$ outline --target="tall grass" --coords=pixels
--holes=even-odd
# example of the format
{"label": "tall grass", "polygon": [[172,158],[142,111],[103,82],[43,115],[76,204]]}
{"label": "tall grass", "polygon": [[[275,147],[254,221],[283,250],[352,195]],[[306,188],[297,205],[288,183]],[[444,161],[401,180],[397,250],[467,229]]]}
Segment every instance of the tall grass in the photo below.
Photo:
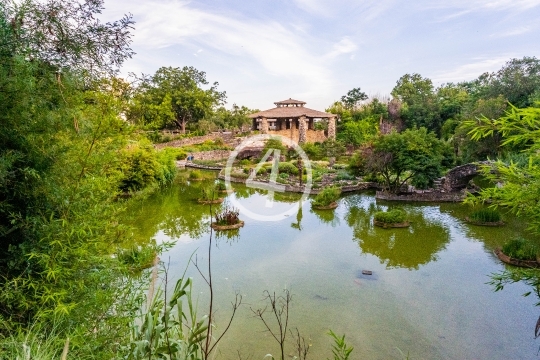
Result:
{"label": "tall grass", "polygon": [[341,194],[341,189],[338,187],[326,187],[318,194],[315,197],[312,201],[312,205],[317,207],[321,207],[328,206],[338,200]]}
{"label": "tall grass", "polygon": [[400,209],[393,209],[395,210],[375,212],[374,218],[376,221],[388,224],[393,224],[402,223],[406,221],[406,212]]}
{"label": "tall grass", "polygon": [[502,248],[502,252],[508,256],[512,258],[523,260],[536,260],[537,255],[540,249],[539,250],[538,246],[527,240],[523,238],[515,238],[505,243]]}
{"label": "tall grass", "polygon": [[500,213],[496,210],[494,209],[487,208],[483,209],[480,209],[473,212],[469,215],[469,219],[476,222],[491,223],[501,222],[501,217]]}

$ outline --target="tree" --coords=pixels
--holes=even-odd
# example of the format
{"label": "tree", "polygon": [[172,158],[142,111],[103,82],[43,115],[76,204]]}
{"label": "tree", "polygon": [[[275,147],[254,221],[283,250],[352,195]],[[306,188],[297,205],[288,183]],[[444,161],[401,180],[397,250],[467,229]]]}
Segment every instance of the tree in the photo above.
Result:
{"label": "tree", "polygon": [[484,73],[476,79],[470,82],[466,82],[461,85],[467,87],[469,92],[475,101],[481,99],[495,98],[501,95],[516,107],[521,108],[532,106],[540,93],[540,60],[534,57],[525,57],[521,59],[512,59],[505,64],[499,71],[492,73]]}
{"label": "tree", "polygon": [[187,122],[196,122],[210,115],[215,108],[225,102],[226,94],[217,90],[218,82],[214,82],[208,90],[201,87],[209,84],[206,78],[206,73],[191,67],[176,68],[170,67],[162,67],[151,77],[143,76],[140,84],[136,90],[131,108],[128,114],[128,119],[135,123],[153,129],[161,129],[174,124],[185,132]]}
{"label": "tree", "polygon": [[428,131],[424,128],[418,129],[408,129],[401,133],[393,132],[387,135],[379,136],[373,143],[371,147],[364,148],[362,154],[365,159],[365,166],[367,171],[375,175],[380,175],[384,178],[386,189],[391,192],[399,193],[402,186],[410,180],[413,185],[422,188],[432,185],[434,179],[438,178],[444,166],[448,166],[451,161],[451,152],[448,146],[442,141],[437,139],[434,133]]}
{"label": "tree", "polygon": [[442,121],[439,111],[439,103],[431,80],[427,78],[423,78],[420,74],[407,74],[401,77],[397,82],[391,93],[396,98],[401,101],[402,105],[401,112],[401,116],[407,128],[420,127],[424,127],[429,130],[439,134],[441,129]]}
{"label": "tree", "polygon": [[104,0],[77,0],[73,1],[53,0],[40,1],[30,0],[24,0],[19,2],[14,1],[2,2],[0,9],[4,18],[8,21],[12,34],[9,45],[13,55],[20,56],[52,66],[58,73],[68,70],[93,79],[98,78],[104,74],[113,75],[126,59],[131,57],[134,53],[129,46],[131,42],[131,31],[134,23],[131,15],[125,15],[120,20],[109,23],[102,23],[97,17],[103,9]]}
{"label": "tree", "polygon": [[348,91],[347,94],[341,97],[341,101],[345,106],[348,109],[353,109],[359,105],[361,101],[367,100],[368,96],[363,92],[362,92],[360,88],[352,88],[354,89]]}

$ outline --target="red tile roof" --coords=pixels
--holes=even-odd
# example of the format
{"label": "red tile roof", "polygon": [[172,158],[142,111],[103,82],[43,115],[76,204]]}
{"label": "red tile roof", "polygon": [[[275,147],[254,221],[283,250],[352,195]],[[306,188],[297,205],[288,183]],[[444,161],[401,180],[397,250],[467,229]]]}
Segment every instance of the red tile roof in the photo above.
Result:
{"label": "red tile roof", "polygon": [[275,108],[259,112],[249,115],[250,118],[266,117],[267,118],[295,118],[299,117],[303,115],[307,117],[316,118],[323,118],[334,117],[337,115],[333,114],[319,111],[304,107],[277,107]]}

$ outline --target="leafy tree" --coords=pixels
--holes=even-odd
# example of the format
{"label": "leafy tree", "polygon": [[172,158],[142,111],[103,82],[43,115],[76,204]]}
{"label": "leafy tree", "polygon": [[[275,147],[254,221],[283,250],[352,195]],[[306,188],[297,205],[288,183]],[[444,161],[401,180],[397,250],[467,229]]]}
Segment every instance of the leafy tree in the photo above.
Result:
{"label": "leafy tree", "polygon": [[463,83],[463,86],[467,87],[470,94],[475,100],[482,99],[495,98],[502,95],[505,98],[512,104],[520,108],[532,106],[534,101],[537,97],[540,90],[540,60],[534,57],[525,57],[521,59],[512,59],[505,64],[499,71],[492,73],[484,73],[478,78],[470,82]]}
{"label": "leafy tree", "polygon": [[393,132],[387,135],[380,136],[373,142],[372,146],[363,149],[363,155],[365,159],[367,171],[375,175],[380,175],[384,178],[386,189],[391,192],[398,193],[403,185],[410,180],[416,187],[425,188],[432,185],[434,179],[440,176],[443,167],[451,164],[451,153],[449,147],[442,141],[437,139],[434,133],[428,131],[424,128],[419,129],[408,129],[401,133]]}
{"label": "leafy tree", "polygon": [[205,72],[199,71],[193,67],[174,68],[170,67],[162,67],[152,76],[143,76],[133,98],[133,103],[128,114],[128,119],[137,124],[153,129],[162,129],[171,125],[181,128],[184,133],[188,122],[196,122],[210,115],[216,107],[223,104],[226,97],[225,93],[217,90],[218,82],[214,82],[208,90],[201,87],[208,84]]}
{"label": "leafy tree", "polygon": [[518,216],[524,216],[530,220],[530,226],[533,231],[540,235],[540,208],[538,204],[540,200],[540,156],[538,152],[540,148],[540,107],[532,107],[520,109],[512,106],[503,117],[489,122],[483,122],[472,128],[469,133],[473,141],[489,137],[495,132],[501,133],[502,138],[502,146],[512,149],[519,148],[528,156],[528,162],[523,163],[512,161],[508,163],[499,160],[491,166],[484,166],[483,171],[484,175],[493,181],[502,185],[502,186],[482,190],[478,198],[468,198],[467,201],[472,203],[489,201],[496,206],[502,206]]}
{"label": "leafy tree", "polygon": [[102,23],[97,17],[103,9],[104,0],[77,0],[68,2],[61,0],[49,0],[45,1],[26,0],[18,2],[14,1],[2,2],[0,6],[1,15],[9,25],[10,38],[2,45],[9,46],[12,55],[19,56],[46,64],[57,70],[59,75],[62,70],[67,70],[92,78],[98,78],[105,74],[114,74],[126,59],[131,57],[134,53],[129,46],[131,42],[131,31],[134,22],[131,15],[126,15],[119,20],[109,23]]}
{"label": "leafy tree", "polygon": [[419,74],[415,73],[413,74],[407,74],[401,77],[397,82],[391,93],[396,98],[402,102],[401,116],[407,128],[420,127],[424,127],[429,130],[439,134],[442,124],[442,119],[440,115],[439,104],[431,79],[424,78]]}
{"label": "leafy tree", "polygon": [[365,94],[367,93],[362,92],[360,88],[352,88],[354,89],[348,91],[347,94],[341,97],[341,101],[347,109],[353,109],[359,105],[361,101],[367,100],[368,98],[369,97]]}

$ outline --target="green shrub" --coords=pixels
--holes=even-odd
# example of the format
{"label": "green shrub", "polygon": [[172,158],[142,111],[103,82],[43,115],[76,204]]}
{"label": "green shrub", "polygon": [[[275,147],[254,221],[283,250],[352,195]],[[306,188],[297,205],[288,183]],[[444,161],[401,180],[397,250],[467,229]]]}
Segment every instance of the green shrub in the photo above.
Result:
{"label": "green shrub", "polygon": [[310,160],[319,160],[321,159],[323,155],[322,150],[320,146],[316,144],[307,142],[309,143],[304,143],[301,147]]}
{"label": "green shrub", "polygon": [[136,191],[141,190],[156,183],[162,185],[172,182],[176,174],[176,167],[174,162],[175,156],[175,152],[171,150],[156,151],[149,143],[142,142],[122,150],[121,155],[121,165],[120,170],[122,175],[119,187],[121,191]]}
{"label": "green shrub", "polygon": [[536,245],[525,239],[521,238],[517,238],[509,241],[504,244],[502,248],[502,252],[507,255],[513,258],[523,260],[535,260],[539,249]]}
{"label": "green shrub", "polygon": [[349,173],[348,171],[344,170],[339,170],[337,171],[336,180],[355,180],[355,176]]}
{"label": "green shrub", "polygon": [[287,162],[280,162],[278,166],[278,169],[279,173],[285,173],[293,175],[297,175],[299,174],[299,170],[298,169],[294,164]]}
{"label": "green shrub", "polygon": [[481,209],[473,212],[469,215],[469,219],[473,221],[478,222],[488,223],[493,222],[493,223],[501,221],[501,217],[500,213],[496,210],[495,209],[485,208],[486,209]]}
{"label": "green shrub", "polygon": [[239,165],[242,166],[247,166],[251,164],[251,161],[247,159],[243,159],[239,161]]}
{"label": "green shrub", "polygon": [[328,206],[334,202],[338,200],[341,194],[341,189],[338,187],[326,187],[320,192],[315,197],[312,201],[312,205],[317,206]]}
{"label": "green shrub", "polygon": [[379,222],[390,224],[402,223],[406,221],[406,212],[402,210],[398,209],[393,209],[395,210],[375,212],[374,219]]}
{"label": "green shrub", "polygon": [[218,194],[214,186],[208,186],[201,189],[201,196],[199,199],[199,200],[208,201],[212,201],[218,199]]}
{"label": "green shrub", "polygon": [[270,149],[282,150],[281,151],[281,152],[284,156],[286,148],[283,144],[280,138],[272,138],[267,140],[263,149],[263,156]]}
{"label": "green shrub", "polygon": [[230,176],[233,178],[246,179],[250,176],[249,175],[244,173],[238,172],[231,172]]}
{"label": "green shrub", "polygon": [[289,174],[287,173],[280,173],[279,176],[279,178],[283,179],[287,179],[289,178]]}

